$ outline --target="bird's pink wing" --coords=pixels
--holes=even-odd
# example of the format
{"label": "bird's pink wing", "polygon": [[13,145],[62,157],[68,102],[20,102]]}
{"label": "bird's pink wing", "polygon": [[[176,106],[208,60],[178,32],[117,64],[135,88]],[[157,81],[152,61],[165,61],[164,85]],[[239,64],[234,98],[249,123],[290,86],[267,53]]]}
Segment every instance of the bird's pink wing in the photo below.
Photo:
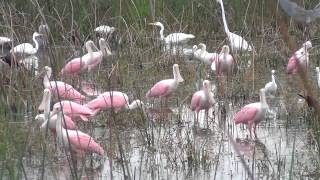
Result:
{"label": "bird's pink wing", "polygon": [[244,107],[239,111],[235,114],[234,119],[234,120],[236,124],[243,123],[247,124],[250,121],[252,121],[258,111],[259,110],[255,107],[245,107],[247,106]]}
{"label": "bird's pink wing", "polygon": [[93,115],[93,114],[92,110],[85,106],[78,104],[74,102],[68,101],[64,102],[63,103],[63,110],[68,113],[73,114],[78,114],[86,116]]}
{"label": "bird's pink wing", "polygon": [[61,71],[62,76],[63,75],[68,74],[80,73],[80,72],[84,67],[84,60],[81,58],[76,58],[70,61],[65,65]]}
{"label": "bird's pink wing", "polygon": [[69,135],[69,139],[71,144],[77,148],[75,149],[79,149],[80,150],[94,152],[100,155],[104,155],[104,151],[102,147],[97,143],[95,142],[93,138],[86,134],[78,132],[79,133],[73,133]]}
{"label": "bird's pink wing", "polygon": [[201,97],[202,96],[200,96],[195,93],[192,97],[191,104],[191,106],[190,107],[192,111],[195,111],[198,106],[199,108]]}
{"label": "bird's pink wing", "polygon": [[124,105],[128,103],[127,100],[124,96],[114,95],[115,96],[111,95],[111,97],[108,93],[108,95],[103,95],[99,96],[95,99],[89,102],[86,106],[90,108],[91,109],[97,109],[97,108],[101,109],[105,109],[113,107],[116,108],[120,108],[124,106]]}
{"label": "bird's pink wing", "polygon": [[[62,121],[62,124],[64,128],[69,129],[76,129],[77,127],[75,123],[73,122],[72,118],[66,115],[64,115],[65,121],[65,124],[63,119]],[[65,125],[66,122],[66,127]]]}
{"label": "bird's pink wing", "polygon": [[57,90],[59,91],[59,95],[63,97],[68,99],[79,100],[85,99],[85,95],[84,97],[80,92],[75,89],[70,85],[66,83],[58,83]]}
{"label": "bird's pink wing", "polygon": [[156,83],[147,93],[146,96],[147,98],[156,97],[163,96],[167,94],[169,90],[170,86],[169,88],[169,85],[160,81],[161,82]]}
{"label": "bird's pink wing", "polygon": [[212,57],[211,56],[210,60],[213,64],[218,58],[219,57],[217,53],[214,53]]}
{"label": "bird's pink wing", "polygon": [[298,64],[297,59],[294,54],[288,61],[287,68],[287,73],[290,74],[294,73],[294,71],[295,71],[297,67],[297,62]]}

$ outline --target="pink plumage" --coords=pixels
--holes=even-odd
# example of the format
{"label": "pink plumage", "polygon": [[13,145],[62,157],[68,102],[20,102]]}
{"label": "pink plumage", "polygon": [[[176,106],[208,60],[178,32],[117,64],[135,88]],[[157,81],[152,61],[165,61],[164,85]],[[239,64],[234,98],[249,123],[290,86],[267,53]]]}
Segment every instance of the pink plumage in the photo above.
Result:
{"label": "pink plumage", "polygon": [[225,45],[224,47],[223,45],[221,52],[217,58],[216,57],[215,63],[216,69],[216,73],[218,76],[225,75],[230,75],[232,72],[234,68],[235,64],[235,62],[232,56],[232,55],[229,54],[230,51],[229,46]]}
{"label": "pink plumage", "polygon": [[254,134],[256,137],[256,127],[259,122],[265,117],[265,114],[268,109],[269,108],[265,98],[265,91],[266,90],[262,89],[260,91],[260,102],[253,103],[246,105],[237,112],[234,116],[234,120],[236,124],[243,123],[241,124],[246,124],[248,125],[248,129],[250,133],[250,137],[252,134],[252,125],[253,127]]}
{"label": "pink plumage", "polygon": [[87,65],[85,61],[87,60],[79,57],[74,59],[73,59],[66,64],[62,69],[61,71],[61,75],[76,74],[80,73],[82,70],[86,69]]}
{"label": "pink plumage", "polygon": [[287,66],[287,72],[288,74],[292,74],[296,73],[300,71],[304,71],[307,69],[309,61],[309,57],[308,48],[309,50],[312,46],[311,42],[310,41],[306,41],[308,42],[305,42],[299,50],[298,50],[289,58]]}
{"label": "pink plumage", "polygon": [[147,92],[146,97],[149,98],[167,97],[171,95],[174,89],[173,83],[172,81],[174,80],[163,80],[159,82],[158,82]]}
{"label": "pink plumage", "polygon": [[97,143],[96,143],[92,137],[80,131],[70,130],[68,130],[68,133],[69,139],[73,149],[75,149],[75,151],[82,152],[87,152],[87,151],[96,153],[102,156],[104,155],[104,151],[102,147]]}
{"label": "pink plumage", "polygon": [[84,100],[86,97],[81,94],[80,92],[75,89],[70,85],[66,83],[59,81],[50,81],[49,84],[45,88],[51,89],[50,90],[55,96],[59,96],[58,95],[63,98],[68,99],[80,101],[78,100]]}
{"label": "pink plumage", "polygon": [[192,111],[196,111],[196,118],[198,122],[198,114],[200,110],[205,110],[206,112],[207,113],[209,109],[213,106],[215,102],[213,93],[211,92],[210,91],[211,87],[210,82],[211,81],[205,80],[203,82],[203,89],[194,93],[192,97],[191,102],[190,108]]}
{"label": "pink plumage", "polygon": [[93,110],[101,110],[108,109],[112,107],[115,108],[116,111],[120,110],[122,107],[128,104],[128,100],[129,100],[127,95],[121,92],[116,91],[112,91],[110,92],[106,92],[101,94],[96,98],[87,103],[85,106],[88,107]]}
{"label": "pink plumage", "polygon": [[[90,116],[94,116],[95,114],[92,110],[87,107],[71,101],[61,101],[62,108],[64,113],[67,115],[71,117],[79,117],[84,121],[88,121],[88,117]],[[55,105],[54,103],[54,108],[59,107],[60,107],[60,103],[58,101]],[[58,112],[53,112],[53,114],[57,113]]]}

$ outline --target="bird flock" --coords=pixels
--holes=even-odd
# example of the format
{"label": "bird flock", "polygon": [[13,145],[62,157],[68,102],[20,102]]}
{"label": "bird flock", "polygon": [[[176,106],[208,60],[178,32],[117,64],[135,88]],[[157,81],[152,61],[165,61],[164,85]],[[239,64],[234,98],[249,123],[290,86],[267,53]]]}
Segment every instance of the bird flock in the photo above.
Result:
{"label": "bird flock", "polygon": [[[139,108],[144,111],[146,107],[145,103],[138,99],[131,101],[126,93],[117,91],[109,91],[96,94],[93,99],[89,100],[88,95],[84,95],[71,85],[65,82],[56,80],[50,80],[52,75],[52,68],[46,65],[44,68],[43,84],[44,88],[42,101],[39,106],[38,110],[43,112],[34,118],[43,123],[40,128],[44,129],[48,128],[53,134],[57,143],[66,149],[70,148],[73,152],[81,154],[88,152],[95,153],[101,155],[105,154],[102,146],[98,143],[89,135],[80,131],[77,127],[75,120],[79,120],[90,123],[90,119],[102,111],[112,109],[117,113],[123,110],[131,110]],[[218,77],[227,76],[232,78],[235,73],[235,68],[237,68],[237,64],[231,53],[235,54],[241,51],[246,53],[254,51],[254,47],[242,37],[230,31],[227,24],[224,7],[222,0],[217,0],[221,7],[224,29],[229,45],[223,45],[219,53],[213,52],[208,52],[205,43],[200,43],[197,45],[193,45],[191,49],[183,48],[190,40],[195,38],[193,34],[180,33],[174,33],[164,36],[164,25],[160,22],[148,23],[151,25],[160,27],[160,39],[165,51],[174,49],[177,54],[186,55],[198,60],[215,72]],[[239,111],[234,114],[234,120],[235,124],[247,124],[251,139],[253,133],[256,138],[256,128],[259,122],[263,120],[270,109],[267,103],[267,98],[275,94],[278,88],[275,75],[275,70],[271,70],[271,80],[265,84],[264,88],[260,89],[260,101],[248,104],[242,107]],[[60,76],[78,75],[82,73],[94,72],[93,70],[101,63],[103,59],[108,59],[112,54],[107,42],[104,38],[99,38],[99,49],[95,46],[94,42],[90,40],[85,43],[87,53],[81,56],[68,61],[60,71]],[[145,98],[150,99],[157,98],[165,101],[166,107],[168,99],[178,90],[180,83],[184,82],[178,64],[174,64],[172,68],[174,78],[162,80],[154,84],[146,93]],[[213,107],[218,101],[215,95],[215,85],[208,80],[203,80],[201,90],[195,92],[192,96],[190,105],[190,109],[195,112],[195,122],[199,123],[199,111],[204,110],[208,119],[208,110]],[[307,42],[289,58],[287,68],[287,73],[292,74],[307,70],[309,62],[309,51],[312,46],[311,40]],[[28,58],[36,53],[39,49],[39,44],[36,38],[44,35],[35,31],[32,37],[35,46],[29,43],[23,43],[13,47],[10,51],[11,56],[22,55]],[[99,26],[94,31],[100,34],[112,34],[117,28],[106,26]],[[12,43],[12,39],[5,37],[0,37],[0,44]],[[59,99],[53,106],[52,111],[50,108],[51,100],[53,96]],[[318,84],[320,88],[320,71],[318,66],[317,69]]]}

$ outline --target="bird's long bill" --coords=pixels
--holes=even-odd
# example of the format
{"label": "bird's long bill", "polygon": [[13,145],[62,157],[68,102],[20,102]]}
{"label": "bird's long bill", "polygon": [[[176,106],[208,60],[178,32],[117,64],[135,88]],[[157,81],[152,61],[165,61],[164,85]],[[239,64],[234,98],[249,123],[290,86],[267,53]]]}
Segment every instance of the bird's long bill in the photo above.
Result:
{"label": "bird's long bill", "polygon": [[149,23],[149,25],[155,25],[155,23]]}
{"label": "bird's long bill", "polygon": [[179,83],[184,81],[184,80],[181,75],[179,69],[177,69],[179,68],[175,69],[175,73],[176,79]]}
{"label": "bird's long bill", "polygon": [[49,89],[45,89],[44,91],[42,100],[38,108],[38,111],[42,111],[47,110],[47,111],[49,110],[50,112],[50,104],[47,104],[51,102],[50,101],[51,96],[50,91]]}

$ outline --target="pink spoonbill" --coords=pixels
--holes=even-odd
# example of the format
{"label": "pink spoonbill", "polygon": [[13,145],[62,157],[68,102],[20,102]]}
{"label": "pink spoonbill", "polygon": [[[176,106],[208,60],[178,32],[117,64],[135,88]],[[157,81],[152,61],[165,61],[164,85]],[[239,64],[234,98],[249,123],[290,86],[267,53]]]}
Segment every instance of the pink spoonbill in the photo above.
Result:
{"label": "pink spoonbill", "polygon": [[235,114],[234,119],[235,123],[237,124],[241,123],[246,124],[248,125],[248,129],[250,133],[250,137],[252,137],[252,128],[253,126],[253,131],[256,138],[256,128],[257,124],[265,118],[266,112],[267,112],[269,108],[267,103],[266,100],[265,94],[265,90],[263,88],[261,89],[260,90],[260,102],[257,102],[246,105],[243,107]]}
{"label": "pink spoonbill", "polygon": [[43,80],[44,87],[50,89],[53,94],[57,96],[59,95],[59,96],[63,98],[68,99],[79,101],[83,100],[87,97],[84,96],[78,91],[70,85],[64,82],[60,81],[49,81],[49,77],[50,78],[52,73],[52,69],[49,67],[47,66],[44,68],[46,73]]}
{"label": "pink spoonbill", "polygon": [[72,118],[80,117],[83,121],[88,121],[88,117],[94,116],[96,113],[87,107],[83,105],[81,105],[75,102],[69,101],[63,101],[59,102],[58,101],[55,105],[54,103],[52,114],[51,112],[51,116],[52,116],[58,112],[54,110],[57,109],[54,107],[62,107],[64,113]]}
{"label": "pink spoonbill", "polygon": [[174,78],[172,79],[168,79],[162,80],[158,82],[147,92],[146,97],[147,98],[166,98],[170,96],[178,87],[179,83],[183,82],[184,80],[180,74],[179,68],[178,64],[174,64],[173,67],[173,74]]}
{"label": "pink spoonbill", "polygon": [[230,53],[230,50],[228,45],[224,45],[222,48],[220,53],[217,59],[214,63],[211,64],[211,69],[214,71],[216,71],[216,73],[218,76],[225,75],[231,75],[233,71],[236,64],[234,59]]}
{"label": "pink spoonbill", "polygon": [[56,127],[57,136],[58,144],[62,145],[66,149],[70,148],[72,151],[77,153],[82,154],[86,152],[96,153],[102,156],[104,155],[104,151],[102,147],[90,136],[78,130],[71,130],[63,128],[62,124],[63,118],[62,114],[62,110],[60,106],[56,106],[52,111],[57,112],[57,116]]}
{"label": "pink spoonbill", "polygon": [[204,109],[206,114],[206,117],[208,117],[208,111],[215,103],[214,95],[212,91],[211,93],[211,85],[209,80],[204,80],[203,83],[203,89],[194,93],[192,97],[190,109],[193,111],[196,111],[196,119],[198,123],[198,117],[199,111]]}
{"label": "pink spoonbill", "polygon": [[114,108],[116,113],[122,109],[132,110],[140,107],[141,108],[145,107],[143,102],[139,100],[134,100],[130,105],[129,103],[129,99],[127,95],[125,93],[117,91],[108,91],[110,92],[105,92],[101,94],[96,98],[87,103],[85,106],[88,107],[96,112],[107,109]]}
{"label": "pink spoonbill", "polygon": [[299,50],[298,50],[289,58],[287,66],[287,73],[289,74],[293,74],[301,71],[305,71],[307,69],[309,62],[309,54],[308,50],[313,47],[311,41],[306,41],[308,42],[305,42]]}
{"label": "pink spoonbill", "polygon": [[[42,129],[46,128],[48,126],[49,129],[54,133],[55,133],[55,128],[56,126],[57,114],[50,116],[50,111],[51,93],[49,89],[45,89],[43,93],[43,99],[39,107],[39,109],[44,109],[44,113],[43,114],[39,114],[34,118],[37,120],[42,122],[42,125],[39,127]],[[65,115],[64,116],[65,120],[65,124],[63,121],[63,124],[64,128],[71,129],[76,129],[76,125],[75,124],[69,116]],[[45,114],[49,115],[47,119]]]}

